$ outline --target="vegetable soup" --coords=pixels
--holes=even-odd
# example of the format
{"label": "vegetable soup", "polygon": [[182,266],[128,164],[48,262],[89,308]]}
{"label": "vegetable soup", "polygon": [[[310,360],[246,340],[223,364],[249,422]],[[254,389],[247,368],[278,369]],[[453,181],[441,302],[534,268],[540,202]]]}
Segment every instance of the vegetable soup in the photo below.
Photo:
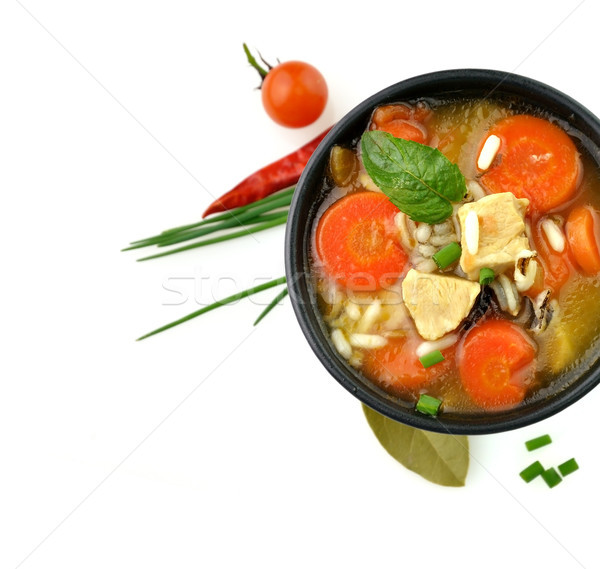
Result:
{"label": "vegetable soup", "polygon": [[597,166],[581,144],[579,134],[546,113],[497,100],[426,100],[393,103],[376,108],[362,137],[352,145],[332,147],[323,191],[327,193],[313,228],[311,268],[324,320],[336,351],[369,380],[391,396],[415,405],[423,393],[441,401],[440,412],[477,413],[510,409],[556,392],[568,385],[580,367],[590,363],[600,335],[600,217],[600,182]]}

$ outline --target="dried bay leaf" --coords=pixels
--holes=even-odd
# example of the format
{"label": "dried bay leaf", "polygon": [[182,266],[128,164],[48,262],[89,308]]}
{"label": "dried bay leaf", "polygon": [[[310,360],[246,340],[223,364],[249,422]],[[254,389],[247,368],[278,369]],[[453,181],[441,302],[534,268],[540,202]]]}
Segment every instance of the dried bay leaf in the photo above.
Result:
{"label": "dried bay leaf", "polygon": [[467,436],[460,436],[431,432],[417,429],[389,419],[363,404],[363,409],[370,427],[381,444],[388,453],[405,467],[430,481],[443,486],[464,486],[469,464],[469,446]]}

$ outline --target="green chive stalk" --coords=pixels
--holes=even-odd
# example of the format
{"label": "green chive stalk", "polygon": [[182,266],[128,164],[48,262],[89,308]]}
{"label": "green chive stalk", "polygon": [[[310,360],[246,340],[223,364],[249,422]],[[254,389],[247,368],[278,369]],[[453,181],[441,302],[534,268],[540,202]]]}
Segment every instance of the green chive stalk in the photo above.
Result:
{"label": "green chive stalk", "polygon": [[[260,292],[286,283],[286,277],[281,277],[273,280],[240,292],[215,302],[181,318],[156,329],[138,338],[137,341],[145,339],[181,324],[217,308],[237,301],[244,298]],[[273,307],[277,303],[272,303]]]}
{"label": "green chive stalk", "polygon": [[269,221],[263,222],[236,232],[227,234],[198,242],[160,253],[144,257],[137,259],[138,262],[145,261],[178,253],[184,251],[226,241],[258,232],[286,223],[288,214],[287,212],[283,212],[281,215]]}
{"label": "green chive stalk", "polygon": [[288,288],[286,287],[277,295],[261,313],[252,326],[255,326],[282,300],[288,295]]}
{"label": "green chive stalk", "polygon": [[[261,215],[262,213],[282,207],[286,207],[290,205],[295,186],[291,186],[255,202],[209,217],[198,222],[168,229],[161,232],[160,234],[131,242],[129,247],[122,250],[124,251],[156,244],[161,243],[172,238],[178,234],[182,234],[193,229],[208,225],[219,224],[233,220],[237,220],[239,225]],[[270,203],[270,207],[263,207]]]}

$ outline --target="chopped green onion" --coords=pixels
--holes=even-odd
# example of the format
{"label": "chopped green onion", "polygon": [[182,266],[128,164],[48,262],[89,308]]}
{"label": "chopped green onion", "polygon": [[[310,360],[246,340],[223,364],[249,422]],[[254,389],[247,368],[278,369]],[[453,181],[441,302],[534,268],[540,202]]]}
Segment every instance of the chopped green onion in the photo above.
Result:
{"label": "chopped green onion", "polygon": [[479,283],[483,286],[488,285],[495,279],[495,274],[493,270],[489,268],[485,267],[480,269],[479,278]]}
{"label": "chopped green onion", "polygon": [[428,368],[436,364],[441,362],[445,359],[440,350],[435,350],[430,352],[419,358],[419,360],[423,366],[423,367]]}
{"label": "chopped green onion", "polygon": [[261,313],[255,321],[253,325],[255,326],[284,298],[288,295],[288,290],[286,286],[274,299],[273,299]]}
{"label": "chopped green onion", "polygon": [[536,461],[530,465],[522,471],[520,473],[521,478],[528,483],[532,481],[535,478],[543,473],[545,469],[539,461]]}
{"label": "chopped green onion", "polygon": [[549,487],[552,488],[559,484],[562,480],[561,476],[558,473],[555,468],[552,467],[544,471],[540,474],[544,480]]}
{"label": "chopped green onion", "polygon": [[460,258],[462,250],[459,244],[455,242],[452,242],[434,254],[432,258],[440,269],[443,269],[449,266]]}
{"label": "chopped green onion", "polygon": [[567,461],[559,465],[558,469],[563,477],[568,475],[574,472],[579,469],[579,465],[573,457]]}
{"label": "chopped green onion", "polygon": [[136,340],[139,341],[171,328],[224,305],[228,304],[262,291],[286,283],[286,277],[280,277],[280,278],[273,280],[240,292],[225,298],[202,308],[179,319],[152,331],[144,335]]}
{"label": "chopped green onion", "polygon": [[440,400],[426,394],[421,394],[419,399],[416,405],[416,410],[421,413],[433,416],[437,415],[442,402]]}
{"label": "chopped green onion", "polygon": [[551,443],[552,441],[551,437],[547,434],[538,437],[525,442],[526,447],[528,451],[532,451],[542,447]]}

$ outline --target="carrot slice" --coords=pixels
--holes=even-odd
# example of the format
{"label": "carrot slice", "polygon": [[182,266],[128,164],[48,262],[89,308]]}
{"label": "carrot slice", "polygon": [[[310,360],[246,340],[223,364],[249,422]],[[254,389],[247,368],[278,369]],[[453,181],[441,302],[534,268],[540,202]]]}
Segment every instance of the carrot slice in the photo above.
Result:
{"label": "carrot slice", "polygon": [[569,247],[578,265],[588,274],[596,274],[600,272],[600,264],[599,229],[598,214],[589,207],[579,206],[572,210],[568,216],[565,228]]}
{"label": "carrot slice", "polygon": [[575,192],[579,178],[579,155],[573,142],[561,128],[547,120],[527,115],[515,115],[499,121],[487,133],[501,138],[501,145],[495,160],[490,168],[481,177],[482,182],[490,192],[496,193],[510,191],[519,198],[526,198],[530,200],[530,208],[537,212],[545,212],[555,209],[569,200]]}
{"label": "carrot slice", "polygon": [[540,293],[549,288],[553,288],[546,283],[546,273],[540,260],[539,251],[538,252],[538,256],[536,268],[536,273],[533,285],[523,293],[527,296],[532,300],[536,298]]}
{"label": "carrot slice", "polygon": [[381,125],[394,120],[399,120],[401,119],[408,120],[412,118],[412,110],[411,106],[405,103],[400,103],[398,104],[384,105],[377,108],[374,113],[372,119],[374,124]]}
{"label": "carrot slice", "polygon": [[541,291],[535,284],[539,285],[539,281],[537,278],[533,287],[526,292],[528,296],[532,297],[543,290],[550,288],[556,295],[572,274],[574,270],[573,263],[571,259],[570,251],[566,248],[563,252],[559,253],[550,247],[542,229],[540,223],[532,224],[532,235],[535,248],[538,254],[537,259],[543,271],[543,285]]}
{"label": "carrot slice", "polygon": [[326,273],[342,285],[352,290],[370,291],[389,286],[404,272],[407,261],[407,256],[398,240],[398,231],[395,225],[394,218],[399,211],[383,193],[366,191],[348,194],[328,208],[319,221],[316,232],[316,250]]}
{"label": "carrot slice", "polygon": [[532,343],[519,327],[505,320],[489,320],[470,330],[465,339],[459,354],[459,372],[463,386],[473,401],[482,408],[499,410],[513,407],[523,400],[527,391],[527,386],[535,371],[535,359],[536,351]]}
{"label": "carrot slice", "polygon": [[430,115],[431,112],[429,108],[423,104],[419,104],[414,107],[405,103],[398,104],[386,105],[377,108],[373,115],[370,130],[381,130],[389,133],[395,137],[410,140],[424,144],[428,139],[427,131],[423,123]]}
{"label": "carrot slice", "polygon": [[379,385],[389,393],[402,396],[413,390],[430,383],[452,370],[454,365],[455,345],[441,351],[445,360],[428,368],[423,366],[416,354],[417,347],[422,341],[417,335],[389,339],[388,344],[382,348],[368,351],[364,356],[362,371],[372,381]]}

